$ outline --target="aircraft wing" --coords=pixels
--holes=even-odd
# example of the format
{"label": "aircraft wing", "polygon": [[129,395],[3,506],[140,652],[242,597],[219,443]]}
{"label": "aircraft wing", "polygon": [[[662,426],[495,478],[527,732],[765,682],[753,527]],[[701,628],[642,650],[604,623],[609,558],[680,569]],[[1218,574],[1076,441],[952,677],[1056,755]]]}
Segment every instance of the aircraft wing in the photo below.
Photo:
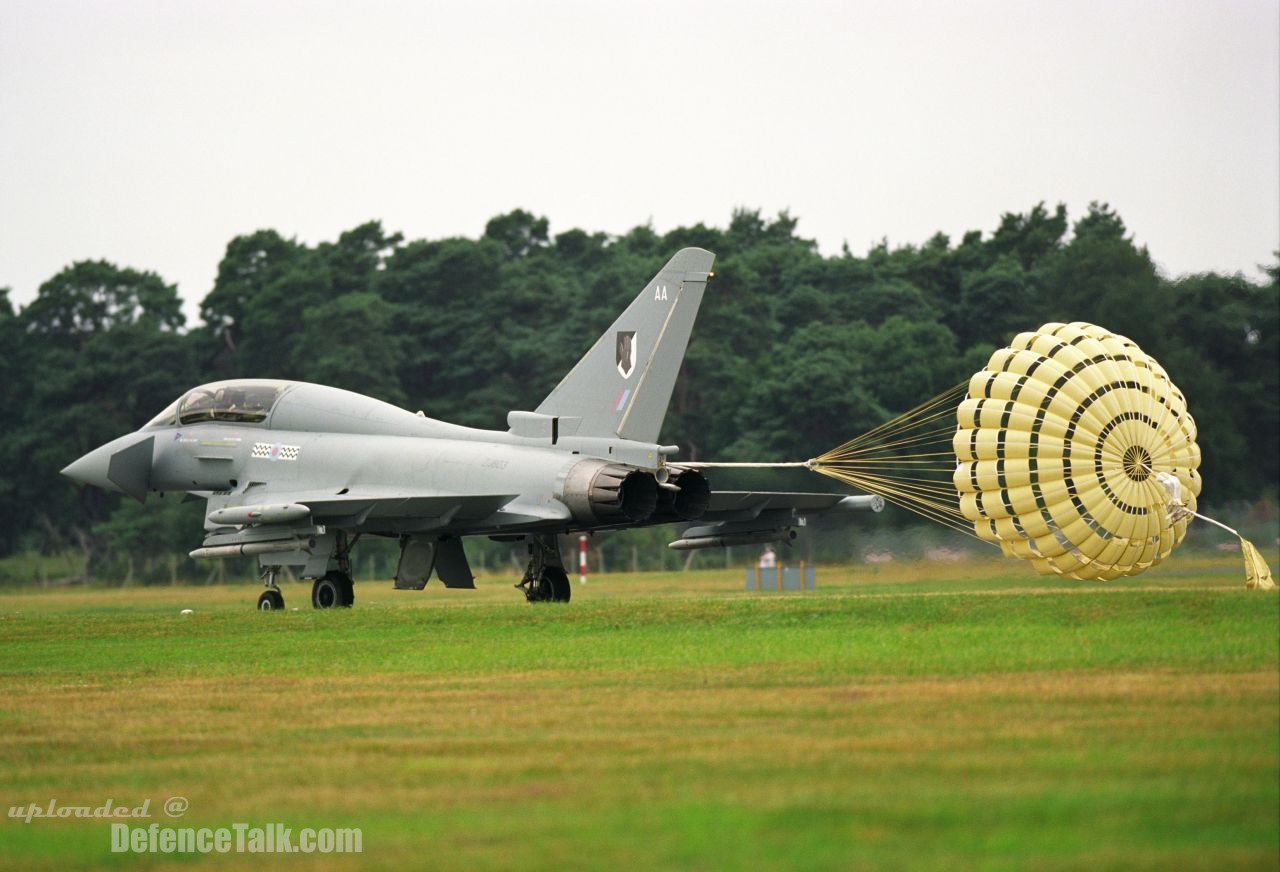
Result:
{"label": "aircraft wing", "polygon": [[736,520],[776,511],[787,511],[802,515],[818,514],[835,509],[848,499],[856,501],[844,507],[855,509],[870,508],[870,504],[863,507],[862,502],[877,500],[879,497],[867,497],[844,494],[792,492],[718,491],[712,491],[707,511],[701,520]]}
{"label": "aircraft wing", "polygon": [[[426,564],[428,576],[433,569],[447,587],[474,587],[474,580],[457,534],[510,512],[505,507],[516,499],[515,494],[459,494],[379,487],[345,488],[341,492],[309,490],[285,491],[251,487],[246,493],[208,495],[204,544],[190,553],[192,557],[220,557],[269,555],[278,560],[291,560],[318,578],[324,574],[329,560],[332,527],[351,533],[414,537],[422,533],[430,548],[431,560]],[[427,581],[421,573],[404,583],[419,588]],[[397,587],[405,579],[397,575]],[[327,542],[317,549],[317,540]]]}
{"label": "aircraft wing", "polygon": [[408,533],[462,526],[490,517],[516,498],[516,494],[458,494],[435,491],[421,492],[399,488],[364,487],[344,489],[339,494],[332,491],[272,491],[209,497],[207,528],[246,524],[263,525],[304,522],[314,524],[392,533]]}
{"label": "aircraft wing", "polygon": [[818,493],[758,492],[723,491],[712,493],[707,511],[697,522],[683,531],[681,537],[668,546],[677,550],[782,541],[794,537],[793,526],[805,524],[808,517],[834,511],[881,511],[885,503],[880,496]]}

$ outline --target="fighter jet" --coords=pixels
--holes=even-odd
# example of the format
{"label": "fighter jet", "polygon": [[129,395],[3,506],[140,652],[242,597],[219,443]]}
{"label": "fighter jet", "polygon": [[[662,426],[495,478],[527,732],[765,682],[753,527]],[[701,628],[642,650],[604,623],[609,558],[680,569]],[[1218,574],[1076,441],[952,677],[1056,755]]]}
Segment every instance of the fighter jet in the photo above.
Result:
{"label": "fighter jet", "polygon": [[313,607],[350,607],[354,601],[350,552],[362,537],[390,537],[401,545],[394,588],[422,590],[433,575],[448,588],[474,588],[474,580],[462,542],[467,535],[527,543],[530,560],[519,587],[529,602],[569,602],[572,593],[556,537],[661,524],[687,525],[671,548],[688,549],[789,540],[810,516],[831,511],[880,510],[880,497],[837,494],[714,491],[702,468],[678,462],[679,446],[658,444],[660,430],[714,261],[711,252],[688,247],[675,255],[534,411],[510,411],[505,431],[470,428],[439,421],[357,393],[316,384],[270,379],[239,379],[206,384],[189,390],[142,428],[95,449],[61,471],[77,482],[120,492],[144,502],[149,493],[180,492],[206,501],[205,541],[190,554],[196,559],[256,555],[266,584],[257,608],[270,611],[285,607],[277,576],[285,566],[312,582]]}

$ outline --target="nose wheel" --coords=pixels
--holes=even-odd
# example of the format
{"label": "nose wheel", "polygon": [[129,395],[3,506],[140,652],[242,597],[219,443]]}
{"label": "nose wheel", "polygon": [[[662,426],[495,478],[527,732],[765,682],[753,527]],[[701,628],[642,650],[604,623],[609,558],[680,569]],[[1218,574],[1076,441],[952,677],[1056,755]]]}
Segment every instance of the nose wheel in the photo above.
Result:
{"label": "nose wheel", "polygon": [[263,611],[276,611],[283,610],[285,606],[282,594],[278,589],[270,589],[263,592],[258,599],[257,606],[258,610]]}
{"label": "nose wheel", "polygon": [[258,597],[257,606],[258,611],[282,611],[285,607],[283,595],[278,586],[277,578],[279,567],[264,567],[262,574],[263,581],[267,589]]}

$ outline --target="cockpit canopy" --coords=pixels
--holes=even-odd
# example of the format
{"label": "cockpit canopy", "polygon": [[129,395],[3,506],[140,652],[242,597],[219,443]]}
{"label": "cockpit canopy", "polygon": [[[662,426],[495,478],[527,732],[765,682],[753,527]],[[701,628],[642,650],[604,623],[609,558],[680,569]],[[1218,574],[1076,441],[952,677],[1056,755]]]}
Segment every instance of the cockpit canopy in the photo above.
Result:
{"label": "cockpit canopy", "polygon": [[147,428],[193,424],[213,421],[235,423],[257,423],[265,420],[282,394],[292,386],[291,382],[272,380],[233,380],[213,383],[194,388],[146,424]]}

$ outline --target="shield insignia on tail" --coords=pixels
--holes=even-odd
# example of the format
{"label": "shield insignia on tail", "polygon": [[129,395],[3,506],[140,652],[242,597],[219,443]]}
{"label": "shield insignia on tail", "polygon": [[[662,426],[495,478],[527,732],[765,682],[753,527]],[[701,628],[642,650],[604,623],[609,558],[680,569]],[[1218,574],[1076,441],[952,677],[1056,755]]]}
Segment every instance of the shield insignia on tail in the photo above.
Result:
{"label": "shield insignia on tail", "polygon": [[616,359],[618,372],[624,379],[629,377],[634,370],[636,360],[635,331],[619,331],[617,335],[616,352]]}

